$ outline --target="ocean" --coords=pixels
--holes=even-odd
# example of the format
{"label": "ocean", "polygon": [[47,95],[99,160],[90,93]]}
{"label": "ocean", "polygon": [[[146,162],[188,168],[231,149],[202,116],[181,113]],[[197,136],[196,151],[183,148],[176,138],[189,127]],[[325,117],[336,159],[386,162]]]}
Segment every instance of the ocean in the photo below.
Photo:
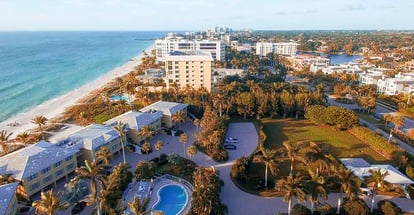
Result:
{"label": "ocean", "polygon": [[64,94],[89,82],[125,63],[131,58],[140,54],[147,48],[152,45],[155,39],[165,36],[167,32],[0,32],[0,122],[5,120],[19,113],[27,111],[44,102]]}

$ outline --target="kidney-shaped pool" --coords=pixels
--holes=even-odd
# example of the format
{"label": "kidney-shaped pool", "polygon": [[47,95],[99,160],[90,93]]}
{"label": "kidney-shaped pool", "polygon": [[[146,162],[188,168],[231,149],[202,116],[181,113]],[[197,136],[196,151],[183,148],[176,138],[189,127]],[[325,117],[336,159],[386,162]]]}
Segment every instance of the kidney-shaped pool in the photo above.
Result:
{"label": "kidney-shaped pool", "polygon": [[165,185],[158,190],[158,201],[153,208],[153,210],[158,211],[163,211],[165,215],[179,215],[184,209],[187,203],[188,199],[187,193],[182,186],[178,185]]}

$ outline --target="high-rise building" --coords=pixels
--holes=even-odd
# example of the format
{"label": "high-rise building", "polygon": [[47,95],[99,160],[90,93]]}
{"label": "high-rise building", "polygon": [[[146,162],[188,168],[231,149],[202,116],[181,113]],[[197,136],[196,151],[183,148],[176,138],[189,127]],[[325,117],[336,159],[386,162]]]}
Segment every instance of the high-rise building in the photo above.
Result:
{"label": "high-rise building", "polygon": [[280,55],[294,56],[296,55],[297,47],[297,43],[291,42],[277,43],[263,42],[259,42],[257,43],[256,44],[256,54],[260,56],[265,56],[269,53],[274,53]]}
{"label": "high-rise building", "polygon": [[214,40],[186,40],[179,37],[167,37],[162,40],[156,40],[155,44],[156,46],[156,56],[158,62],[164,62],[166,57],[169,53],[174,51],[191,52],[209,52],[214,60],[222,61],[225,60],[225,47],[222,41]]}
{"label": "high-rise building", "polygon": [[187,86],[187,85],[196,89],[202,87],[206,88],[210,93],[211,89],[212,69],[212,63],[213,59],[210,52],[184,52],[176,51],[171,53],[165,57],[165,62],[166,78],[167,88],[171,88],[175,83],[178,87],[183,88]]}

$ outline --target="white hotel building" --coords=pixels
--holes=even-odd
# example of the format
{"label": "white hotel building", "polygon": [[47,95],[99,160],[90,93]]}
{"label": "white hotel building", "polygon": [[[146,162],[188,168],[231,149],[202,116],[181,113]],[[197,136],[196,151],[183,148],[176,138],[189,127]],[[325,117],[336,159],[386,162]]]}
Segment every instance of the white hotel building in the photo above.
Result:
{"label": "white hotel building", "polygon": [[213,60],[221,61],[225,60],[225,47],[223,42],[214,40],[187,40],[180,37],[174,37],[172,38],[168,37],[161,40],[155,40],[157,62],[165,62],[166,58],[168,54],[174,51],[191,52],[206,52],[211,53]]}
{"label": "white hotel building", "polygon": [[280,55],[296,56],[297,48],[298,44],[294,42],[274,43],[266,42],[260,42],[256,43],[256,54],[260,56],[265,56],[269,53],[274,53]]}

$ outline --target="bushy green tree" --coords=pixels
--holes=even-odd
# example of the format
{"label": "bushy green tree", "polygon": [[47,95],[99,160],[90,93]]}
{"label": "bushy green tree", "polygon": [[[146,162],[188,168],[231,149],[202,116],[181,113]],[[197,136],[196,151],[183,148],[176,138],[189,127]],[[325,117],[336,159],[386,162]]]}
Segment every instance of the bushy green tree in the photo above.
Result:
{"label": "bushy green tree", "polygon": [[246,157],[239,157],[233,165],[231,171],[231,175],[232,177],[240,182],[246,182],[247,174],[248,176],[248,171],[249,159]]}
{"label": "bushy green tree", "polygon": [[325,116],[326,108],[325,106],[321,105],[310,105],[312,106],[308,106],[305,111],[305,118],[309,119],[311,121],[316,124],[325,124],[326,122]]}
{"label": "bushy green tree", "polygon": [[295,204],[292,210],[292,215],[310,215],[312,214],[311,210],[304,206],[300,204]]}
{"label": "bushy green tree", "polygon": [[359,198],[358,198],[351,199],[346,199],[343,204],[343,210],[345,214],[350,215],[368,215],[369,213],[369,209],[365,202],[361,199]]}
{"label": "bushy green tree", "polygon": [[135,177],[138,179],[149,179],[154,176],[155,172],[155,166],[154,162],[150,161],[151,162],[141,160],[137,165],[136,168],[135,173]]}
{"label": "bushy green tree", "polygon": [[380,201],[379,201],[377,205],[378,205],[378,209],[380,210],[382,214],[387,215],[399,215],[401,212],[402,211],[401,208],[399,208],[397,204],[388,200],[382,200]]}

